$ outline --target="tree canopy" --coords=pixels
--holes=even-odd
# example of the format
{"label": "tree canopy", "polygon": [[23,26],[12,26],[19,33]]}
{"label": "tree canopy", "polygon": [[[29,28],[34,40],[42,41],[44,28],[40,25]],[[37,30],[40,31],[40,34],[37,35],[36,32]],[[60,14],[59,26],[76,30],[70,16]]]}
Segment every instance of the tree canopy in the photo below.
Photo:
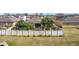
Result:
{"label": "tree canopy", "polygon": [[25,22],[27,21],[21,20],[19,21],[18,21],[13,29],[18,30],[32,30],[33,28],[32,24],[30,23]]}
{"label": "tree canopy", "polygon": [[41,22],[41,26],[43,30],[48,30],[52,29],[54,21],[53,23],[53,20],[49,17],[46,16],[42,18]]}

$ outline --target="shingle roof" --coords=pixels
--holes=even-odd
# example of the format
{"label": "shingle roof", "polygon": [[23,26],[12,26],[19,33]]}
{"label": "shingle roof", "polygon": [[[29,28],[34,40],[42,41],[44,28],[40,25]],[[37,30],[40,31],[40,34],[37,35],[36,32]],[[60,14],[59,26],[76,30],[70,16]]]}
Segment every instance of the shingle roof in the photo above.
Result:
{"label": "shingle roof", "polygon": [[12,16],[0,16],[0,23],[3,22],[13,22],[17,21],[17,18],[16,18]]}
{"label": "shingle roof", "polygon": [[32,23],[40,23],[41,21],[41,17],[37,16],[30,16],[28,21]]}
{"label": "shingle roof", "polygon": [[64,22],[67,23],[79,23],[79,18],[73,17],[68,17],[64,19]]}

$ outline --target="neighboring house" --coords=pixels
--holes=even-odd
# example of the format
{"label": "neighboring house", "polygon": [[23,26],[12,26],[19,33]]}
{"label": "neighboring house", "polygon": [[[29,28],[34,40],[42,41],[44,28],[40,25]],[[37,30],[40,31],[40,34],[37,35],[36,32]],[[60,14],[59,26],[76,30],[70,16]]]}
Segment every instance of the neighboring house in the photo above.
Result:
{"label": "neighboring house", "polygon": [[33,24],[35,30],[40,30],[41,24],[41,17],[37,15],[30,15],[24,16],[26,15],[21,15],[9,16],[2,15],[1,17],[0,15],[0,29],[8,29],[9,30],[13,27],[15,26],[12,24],[16,24],[17,21],[22,20],[26,21]]}
{"label": "neighboring house", "polygon": [[56,19],[57,20],[58,20],[62,21],[66,16],[64,14],[60,13],[59,13],[55,15]]}
{"label": "neighboring house", "polygon": [[[41,24],[41,17],[36,15],[32,15],[30,16],[26,16],[26,21],[32,23],[35,29],[36,30],[40,30]],[[25,20],[25,17],[24,18]]]}
{"label": "neighboring house", "polygon": [[77,15],[68,15],[59,14],[55,15],[56,17],[56,21],[60,21],[62,23],[66,25],[79,25],[79,16]]}
{"label": "neighboring house", "polygon": [[74,17],[70,16],[72,17],[66,17],[63,21],[64,24],[69,25],[79,25],[79,17]]}
{"label": "neighboring house", "polygon": [[12,26],[12,24],[16,22],[17,21],[19,20],[15,17],[13,16],[6,16],[2,15],[4,16],[0,16],[0,29],[6,29]]}

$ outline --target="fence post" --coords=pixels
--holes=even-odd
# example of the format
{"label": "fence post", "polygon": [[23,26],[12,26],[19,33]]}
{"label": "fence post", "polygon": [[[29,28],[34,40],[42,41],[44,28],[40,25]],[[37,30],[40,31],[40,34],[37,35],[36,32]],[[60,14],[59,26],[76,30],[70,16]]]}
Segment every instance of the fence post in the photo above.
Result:
{"label": "fence post", "polygon": [[58,33],[58,29],[57,32],[57,38],[59,36]]}
{"label": "fence post", "polygon": [[45,37],[46,35],[46,29],[45,31]]}
{"label": "fence post", "polygon": [[5,31],[5,36],[6,34],[6,29]]}
{"label": "fence post", "polygon": [[28,32],[28,37],[29,35],[29,30]]}
{"label": "fence post", "polygon": [[51,37],[52,35],[52,28],[51,30]]}
{"label": "fence post", "polygon": [[23,34],[23,29],[22,31],[22,36]]}
{"label": "fence post", "polygon": [[33,29],[33,36],[35,36],[35,31]]}
{"label": "fence post", "polygon": [[34,29],[33,31],[33,37],[34,35]]}

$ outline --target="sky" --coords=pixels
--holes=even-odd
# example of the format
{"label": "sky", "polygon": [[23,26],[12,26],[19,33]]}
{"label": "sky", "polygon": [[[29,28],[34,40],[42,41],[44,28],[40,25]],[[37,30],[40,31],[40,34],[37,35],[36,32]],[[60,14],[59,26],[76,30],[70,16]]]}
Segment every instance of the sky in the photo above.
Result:
{"label": "sky", "polygon": [[79,0],[0,0],[0,13],[79,13]]}

